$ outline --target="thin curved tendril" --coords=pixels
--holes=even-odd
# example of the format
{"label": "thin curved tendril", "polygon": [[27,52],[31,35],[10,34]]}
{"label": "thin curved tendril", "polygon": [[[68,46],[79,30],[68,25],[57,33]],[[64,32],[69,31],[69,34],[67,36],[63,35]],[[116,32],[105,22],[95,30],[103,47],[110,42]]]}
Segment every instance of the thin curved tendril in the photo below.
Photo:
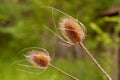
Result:
{"label": "thin curved tendril", "polygon": [[27,61],[25,59],[23,60],[21,60],[13,62],[11,65],[13,65],[20,62]]}
{"label": "thin curved tendril", "polygon": [[34,68],[38,68],[41,69],[38,67],[32,66],[24,64],[19,64],[21,63],[17,64],[24,67]]}
{"label": "thin curved tendril", "polygon": [[27,50],[29,50],[36,49],[41,50],[45,52],[46,52],[47,55],[49,55],[49,54],[46,49],[38,47],[27,47],[29,48],[25,48],[18,53],[21,53]]}
{"label": "thin curved tendril", "polygon": [[35,72],[28,71],[21,69],[17,69],[17,70],[29,73],[30,74],[42,74],[38,72],[37,73]]}
{"label": "thin curved tendril", "polygon": [[59,44],[64,45],[70,47],[72,46],[69,44],[67,44],[59,42]]}
{"label": "thin curved tendril", "polygon": [[74,45],[69,42],[65,40],[53,31],[45,25],[43,25],[44,27],[54,34],[60,39],[68,44]]}
{"label": "thin curved tendril", "polygon": [[54,16],[53,10],[52,8],[52,14],[51,12],[52,16],[52,20],[55,27],[55,31],[57,28],[57,26],[53,17],[54,17],[53,14]]}
{"label": "thin curved tendril", "polygon": [[[86,30],[84,24],[82,23],[77,19],[76,19],[68,14],[53,7],[49,6],[39,6],[45,8],[49,8],[58,12],[69,17],[73,19],[77,22],[78,22],[80,26],[84,33],[86,33]],[[48,30],[55,34],[58,38],[62,40],[66,43],[72,45],[73,45],[73,44],[65,40],[54,32],[46,27]],[[54,23],[55,23],[55,22],[54,21]],[[55,26],[56,26],[56,25],[55,24]]]}
{"label": "thin curved tendril", "polygon": [[[63,14],[66,14],[61,11],[49,6],[46,6],[47,7],[52,9],[52,17],[53,23],[55,27],[56,28],[57,28],[57,24],[56,26],[55,21],[53,17],[53,10],[56,10]],[[60,39],[66,43],[72,45],[72,44],[65,40],[53,31],[50,29],[48,29],[48,27],[44,25],[49,31],[53,33]],[[67,13],[66,15],[68,16]],[[43,6],[42,5],[42,7],[43,7]],[[70,17],[70,16],[69,15],[69,17]],[[45,6],[44,6],[44,7],[45,7]]]}
{"label": "thin curved tendril", "polygon": [[63,14],[64,15],[74,19],[74,20],[80,24],[84,31],[86,31],[86,30],[83,23],[82,23],[77,19],[76,19],[68,14],[55,8],[50,6],[39,6],[42,7],[49,8],[54,10],[58,12]]}
{"label": "thin curved tendril", "polygon": [[42,7],[49,8],[61,13],[69,17],[73,18],[73,17],[57,9],[53,7],[49,6],[39,6]]}
{"label": "thin curved tendril", "polygon": [[[40,74],[44,72],[45,70],[44,68],[43,71],[39,72],[36,72],[32,71],[34,72],[30,71],[21,69],[18,70],[25,72],[32,74],[30,73],[35,74]],[[41,69],[41,68],[34,66],[32,66],[24,64],[16,64],[23,67],[32,68]]]}

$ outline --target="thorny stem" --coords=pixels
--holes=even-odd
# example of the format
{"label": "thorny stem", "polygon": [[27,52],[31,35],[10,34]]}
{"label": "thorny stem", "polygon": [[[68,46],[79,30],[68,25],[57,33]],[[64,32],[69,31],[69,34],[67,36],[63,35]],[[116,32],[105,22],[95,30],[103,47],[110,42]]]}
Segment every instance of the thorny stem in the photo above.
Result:
{"label": "thorny stem", "polygon": [[56,67],[51,64],[49,64],[50,67],[60,72],[73,79],[74,80],[79,80],[79,79],[67,73]]}
{"label": "thorny stem", "polygon": [[102,67],[93,56],[87,49],[81,41],[79,44],[80,46],[90,58],[100,70],[107,78],[108,80],[112,80],[112,79]]}

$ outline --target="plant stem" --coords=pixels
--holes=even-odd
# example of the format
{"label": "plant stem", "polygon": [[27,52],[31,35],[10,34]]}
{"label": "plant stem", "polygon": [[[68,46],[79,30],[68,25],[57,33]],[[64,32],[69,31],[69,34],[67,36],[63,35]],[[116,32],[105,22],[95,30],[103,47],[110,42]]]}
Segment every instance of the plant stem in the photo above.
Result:
{"label": "plant stem", "polygon": [[49,64],[50,67],[60,72],[73,79],[74,80],[79,80],[79,79],[67,73],[56,67],[51,64]]}
{"label": "plant stem", "polygon": [[102,73],[106,76],[108,80],[112,80],[112,79],[102,67],[93,56],[87,49],[81,41],[79,44],[80,46],[90,58],[95,64]]}

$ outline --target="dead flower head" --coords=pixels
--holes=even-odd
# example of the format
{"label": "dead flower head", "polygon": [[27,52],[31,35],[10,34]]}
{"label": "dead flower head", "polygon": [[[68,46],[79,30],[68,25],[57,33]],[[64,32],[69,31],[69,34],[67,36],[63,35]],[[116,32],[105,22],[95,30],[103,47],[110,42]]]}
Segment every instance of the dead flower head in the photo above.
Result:
{"label": "dead flower head", "polygon": [[50,63],[50,59],[51,61],[50,57],[45,50],[32,50],[28,52],[30,54],[25,55],[26,59],[32,64],[37,67],[43,68],[44,69],[48,67]]}
{"label": "dead flower head", "polygon": [[80,24],[79,26],[79,24],[75,19],[67,17],[65,17],[61,19],[60,22],[60,27],[66,39],[68,40],[73,44],[79,43],[80,42],[84,39],[85,35],[83,30],[81,26]]}

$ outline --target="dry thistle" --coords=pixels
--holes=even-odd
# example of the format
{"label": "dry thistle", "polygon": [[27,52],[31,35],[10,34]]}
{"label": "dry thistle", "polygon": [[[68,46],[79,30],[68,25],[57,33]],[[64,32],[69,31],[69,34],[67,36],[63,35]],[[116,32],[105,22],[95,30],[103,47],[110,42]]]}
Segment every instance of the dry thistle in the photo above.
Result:
{"label": "dry thistle", "polygon": [[28,52],[30,54],[26,55],[25,54],[26,59],[32,64],[35,66],[45,69],[43,68],[47,68],[50,63],[50,59],[51,60],[48,54],[47,53],[47,52],[39,50],[32,50]]}
{"label": "dry thistle", "polygon": [[82,42],[82,41],[84,38],[85,37],[84,32],[82,28],[82,24],[81,27],[76,20],[70,17],[69,18],[65,18],[61,19],[60,24],[61,29],[65,37],[66,38],[70,41],[69,42],[74,44],[78,43],[80,46],[85,52],[89,57],[95,64],[102,73],[106,76],[108,80],[113,80],[111,78],[107,73],[97,61],[93,56],[87,49]]}
{"label": "dry thistle", "polygon": [[36,67],[39,68],[45,69],[49,66],[54,69],[60,72],[65,75],[66,75],[74,80],[79,80],[79,79],[67,73],[56,67],[51,64],[50,63],[51,59],[49,55],[48,56],[48,52],[44,49],[42,50],[32,50],[28,51],[28,54],[26,55],[25,56],[28,61]]}
{"label": "dry thistle", "polygon": [[61,19],[60,23],[60,27],[66,39],[70,41],[70,43],[75,44],[81,42],[85,37],[84,31],[83,30],[81,26],[82,25],[78,25],[80,24],[72,18],[66,17],[65,17]]}

